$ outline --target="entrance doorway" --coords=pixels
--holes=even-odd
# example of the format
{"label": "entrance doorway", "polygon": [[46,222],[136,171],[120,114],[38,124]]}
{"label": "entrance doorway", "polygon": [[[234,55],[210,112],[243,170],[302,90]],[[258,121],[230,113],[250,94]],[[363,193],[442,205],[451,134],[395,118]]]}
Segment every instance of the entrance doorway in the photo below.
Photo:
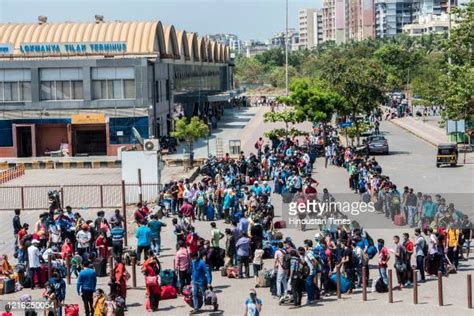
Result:
{"label": "entrance doorway", "polygon": [[107,153],[106,129],[105,125],[91,126],[83,125],[73,126],[73,136],[74,152],[75,156],[83,156],[106,155]]}
{"label": "entrance doorway", "polygon": [[17,156],[20,157],[31,157],[33,156],[32,135],[31,127],[29,126],[25,126],[21,127],[17,127],[17,131],[16,129],[17,135]]}

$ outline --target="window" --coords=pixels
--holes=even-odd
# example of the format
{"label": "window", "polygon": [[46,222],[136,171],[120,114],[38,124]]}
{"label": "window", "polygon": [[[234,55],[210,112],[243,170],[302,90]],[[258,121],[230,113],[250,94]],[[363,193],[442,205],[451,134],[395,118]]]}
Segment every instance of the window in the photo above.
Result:
{"label": "window", "polygon": [[134,99],[136,96],[135,90],[134,69],[133,67],[98,67],[92,69],[92,93],[93,99]]}
{"label": "window", "polygon": [[0,72],[0,102],[16,102],[31,101],[31,73],[29,69],[2,69]]}
{"label": "window", "polygon": [[79,100],[83,99],[83,93],[82,70],[81,68],[45,68],[40,70],[40,79],[41,83],[40,98],[42,100]]}

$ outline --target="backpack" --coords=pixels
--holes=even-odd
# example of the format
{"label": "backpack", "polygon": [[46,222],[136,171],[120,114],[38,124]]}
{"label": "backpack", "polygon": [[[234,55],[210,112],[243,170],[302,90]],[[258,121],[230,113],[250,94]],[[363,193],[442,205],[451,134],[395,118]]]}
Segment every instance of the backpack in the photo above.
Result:
{"label": "backpack", "polygon": [[254,145],[255,149],[258,149],[259,148],[258,143],[257,141]]}
{"label": "backpack", "polygon": [[420,236],[419,238],[423,238],[423,253],[425,257],[428,255],[429,247],[428,249],[428,244],[424,238]]}
{"label": "backpack", "polygon": [[392,197],[392,204],[397,205],[399,205],[400,204],[400,200],[399,196],[395,195]]}
{"label": "backpack", "polygon": [[382,278],[379,277],[376,282],[375,284],[375,288],[376,292],[380,293],[384,293],[388,292],[388,287],[385,283]]}
{"label": "backpack", "polygon": [[283,259],[282,266],[284,270],[289,270],[291,266],[291,256],[285,251],[283,251],[284,257],[283,255]]}

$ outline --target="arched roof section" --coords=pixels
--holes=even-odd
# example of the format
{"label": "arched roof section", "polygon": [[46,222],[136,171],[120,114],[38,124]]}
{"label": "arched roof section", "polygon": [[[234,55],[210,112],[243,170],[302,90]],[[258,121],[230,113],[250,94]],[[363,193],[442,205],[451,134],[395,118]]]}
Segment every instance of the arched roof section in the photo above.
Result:
{"label": "arched roof section", "polygon": [[158,22],[157,29],[155,33],[156,35],[156,44],[155,51],[159,52],[160,56],[162,56],[166,55],[166,43],[164,33],[163,26],[161,22]]}
{"label": "arched roof section", "polygon": [[185,60],[190,60],[190,51],[188,43],[188,39],[186,31],[182,31],[177,33],[177,36],[179,51],[180,56]]}
{"label": "arched roof section", "polygon": [[[21,44],[69,43],[118,42],[124,42],[126,45],[126,53],[137,54],[143,54],[161,52],[165,46],[162,27],[160,22],[120,22],[106,22],[74,23],[70,22],[58,23],[28,24],[10,23],[0,24],[0,43],[8,43],[12,45],[14,54],[21,54],[20,48]],[[50,52],[41,52],[40,54],[44,56],[53,55],[58,55],[58,53]],[[80,53],[67,52],[68,55]]]}
{"label": "arched roof section", "polygon": [[216,42],[211,42],[211,45],[213,53],[213,61],[214,63],[218,63],[220,62],[219,57],[219,52],[218,45],[220,45]]}
{"label": "arched roof section", "polygon": [[213,42],[209,40],[206,40],[206,47],[208,59],[208,62],[214,62],[213,49]]}
{"label": "arched roof section", "polygon": [[164,33],[166,45],[166,57],[170,58],[179,59],[180,57],[179,51],[179,47],[176,32],[174,26],[170,25],[171,26],[165,26],[164,29]]}
{"label": "arched roof section", "polygon": [[230,62],[230,48],[231,47],[227,46],[225,48],[225,55],[224,62],[226,63]]}
{"label": "arched roof section", "polygon": [[198,39],[196,33],[188,33],[187,35],[188,45],[190,52],[191,61],[192,60],[198,62],[200,61],[200,56],[198,43]]}
{"label": "arched roof section", "polygon": [[220,50],[220,62],[223,63],[225,62],[225,45],[223,45],[221,44],[219,48]]}
{"label": "arched roof section", "polygon": [[199,57],[201,62],[207,62],[208,60],[208,58],[206,46],[206,42],[204,38],[199,37],[198,39]]}

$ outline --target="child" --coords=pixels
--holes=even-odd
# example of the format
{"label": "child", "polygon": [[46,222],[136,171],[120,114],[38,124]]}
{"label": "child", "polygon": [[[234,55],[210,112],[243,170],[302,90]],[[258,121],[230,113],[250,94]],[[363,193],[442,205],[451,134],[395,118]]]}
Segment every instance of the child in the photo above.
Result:
{"label": "child", "polygon": [[76,254],[76,255],[72,257],[71,262],[71,273],[73,273],[76,277],[76,278],[78,277],[78,273],[82,270],[82,258],[80,255]]}
{"label": "child", "polygon": [[208,286],[210,287],[205,291],[205,305],[211,305],[214,307],[214,311],[217,311],[218,309],[218,304],[217,297],[214,291],[212,286]]}
{"label": "child", "polygon": [[11,307],[10,304],[6,304],[5,307],[5,312],[2,313],[1,316],[13,316],[13,314],[9,311],[11,311]]}
{"label": "child", "polygon": [[117,307],[114,294],[109,294],[105,302],[104,310],[106,316],[116,316]]}

